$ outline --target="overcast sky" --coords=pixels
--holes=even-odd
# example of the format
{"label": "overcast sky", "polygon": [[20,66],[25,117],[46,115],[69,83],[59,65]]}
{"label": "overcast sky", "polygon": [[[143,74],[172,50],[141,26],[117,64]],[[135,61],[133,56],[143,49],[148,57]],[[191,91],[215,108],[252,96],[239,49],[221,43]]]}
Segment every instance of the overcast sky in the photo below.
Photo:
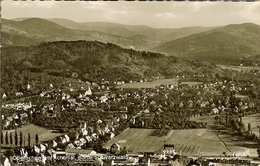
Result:
{"label": "overcast sky", "polygon": [[93,2],[79,1],[71,1],[67,2],[61,1],[8,1],[10,0],[1,2],[2,11],[1,12],[2,18],[8,18],[6,19],[25,17],[57,18],[64,18],[79,22],[112,22],[133,25],[146,25],[157,28],[174,28],[194,26],[214,26],[232,24],[236,24],[248,22],[254,23],[260,25],[260,2],[180,2],[140,2],[136,1],[130,2],[123,1],[113,2],[97,1]]}

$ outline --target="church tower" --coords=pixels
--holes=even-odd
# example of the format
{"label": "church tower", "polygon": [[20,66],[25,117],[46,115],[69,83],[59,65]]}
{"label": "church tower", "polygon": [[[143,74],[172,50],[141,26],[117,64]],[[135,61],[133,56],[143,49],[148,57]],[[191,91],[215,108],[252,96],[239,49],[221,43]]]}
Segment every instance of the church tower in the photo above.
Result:
{"label": "church tower", "polygon": [[27,89],[29,92],[31,87],[28,80]]}

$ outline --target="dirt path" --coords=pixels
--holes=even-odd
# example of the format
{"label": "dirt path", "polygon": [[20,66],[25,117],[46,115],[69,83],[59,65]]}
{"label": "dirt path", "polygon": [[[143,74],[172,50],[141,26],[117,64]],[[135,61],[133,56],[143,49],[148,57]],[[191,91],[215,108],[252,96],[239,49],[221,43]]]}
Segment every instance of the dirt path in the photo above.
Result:
{"label": "dirt path", "polygon": [[216,130],[217,136],[219,139],[224,145],[228,150],[230,153],[231,151],[225,142],[220,138],[218,130],[217,132]]}

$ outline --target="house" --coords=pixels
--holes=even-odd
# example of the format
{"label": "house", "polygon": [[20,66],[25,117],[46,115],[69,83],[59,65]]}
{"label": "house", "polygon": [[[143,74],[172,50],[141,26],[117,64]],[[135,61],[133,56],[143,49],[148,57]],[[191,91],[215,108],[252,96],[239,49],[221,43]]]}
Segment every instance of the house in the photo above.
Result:
{"label": "house", "polygon": [[163,149],[159,149],[161,150],[157,150],[154,154],[154,156],[155,156],[159,159],[166,159],[165,152]]}
{"label": "house", "polygon": [[69,145],[68,143],[68,147],[72,149],[75,149],[75,147],[71,142]]}
{"label": "house", "polygon": [[43,163],[45,165],[47,158],[47,157],[42,154],[41,153],[41,158],[40,159]]}
{"label": "house", "polygon": [[90,150],[86,149],[72,149],[68,148],[65,150],[66,156],[74,156],[75,158],[75,155],[78,155],[85,158],[89,157],[94,156],[98,153],[97,152],[91,149]]}
{"label": "house", "polygon": [[[3,165],[4,166],[11,166],[10,160],[6,157],[4,160]],[[2,165],[2,164],[1,163],[1,165]]]}
{"label": "house", "polygon": [[99,136],[95,133],[94,133],[90,136],[94,139],[97,139],[98,137]]}
{"label": "house", "polygon": [[49,157],[53,158],[55,151],[52,149],[48,149],[46,154],[44,154],[48,157]]}
{"label": "house", "polygon": [[28,114],[26,113],[22,113],[24,114],[20,114],[20,119],[24,119],[24,118],[28,117]]}
{"label": "house", "polygon": [[80,141],[82,145],[86,143],[86,140],[84,138],[80,138]]}
{"label": "house", "polygon": [[66,142],[69,142],[70,141],[70,137],[66,134],[64,136],[66,140]]}
{"label": "house", "polygon": [[140,166],[150,166],[151,164],[150,158],[146,157],[143,157],[139,158],[139,163],[138,161],[139,165]]}
{"label": "house", "polygon": [[57,146],[57,142],[53,140],[53,147],[56,147]]}
{"label": "house", "polygon": [[172,144],[164,144],[164,149],[165,155],[175,156],[174,155],[176,154],[175,150],[175,146]]}
{"label": "house", "polygon": [[116,143],[115,143],[111,145],[110,150],[112,153],[116,153],[120,152],[120,145]]}
{"label": "house", "polygon": [[61,143],[64,144],[66,143],[66,139],[64,137],[60,137]]}
{"label": "house", "polygon": [[42,152],[46,151],[46,146],[42,144],[40,144],[40,151]]}
{"label": "house", "polygon": [[16,97],[20,97],[24,95],[23,94],[22,92],[17,92],[15,93]]}
{"label": "house", "polygon": [[88,89],[85,93],[85,96],[92,95],[92,92],[89,86]]}
{"label": "house", "polygon": [[4,93],[2,97],[4,99],[7,97],[5,93]]}
{"label": "house", "polygon": [[113,139],[115,135],[113,132],[110,132],[110,139]]}
{"label": "house", "polygon": [[143,111],[145,112],[144,113],[148,114],[149,112],[149,110],[147,109]]}
{"label": "house", "polygon": [[93,139],[89,136],[86,136],[85,139],[89,142],[93,141],[91,140]]}
{"label": "house", "polygon": [[20,148],[18,151],[20,152],[18,154],[23,157],[28,157],[28,153],[27,150],[23,149],[25,148]]}
{"label": "house", "polygon": [[40,153],[40,148],[39,148],[36,146],[33,147],[35,152],[38,154]]}
{"label": "house", "polygon": [[212,109],[212,113],[215,114],[219,114],[219,110],[217,108],[213,108],[215,109]]}
{"label": "house", "polygon": [[101,96],[100,99],[101,102],[103,103],[107,101],[108,100],[107,96]]}

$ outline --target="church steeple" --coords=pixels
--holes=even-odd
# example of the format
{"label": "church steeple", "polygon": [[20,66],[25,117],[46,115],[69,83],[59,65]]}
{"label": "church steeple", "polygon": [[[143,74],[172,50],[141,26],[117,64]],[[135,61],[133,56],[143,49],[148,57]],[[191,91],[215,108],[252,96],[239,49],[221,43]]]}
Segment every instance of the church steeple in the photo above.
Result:
{"label": "church steeple", "polygon": [[29,83],[29,82],[28,80],[27,89],[29,91],[31,87]]}

